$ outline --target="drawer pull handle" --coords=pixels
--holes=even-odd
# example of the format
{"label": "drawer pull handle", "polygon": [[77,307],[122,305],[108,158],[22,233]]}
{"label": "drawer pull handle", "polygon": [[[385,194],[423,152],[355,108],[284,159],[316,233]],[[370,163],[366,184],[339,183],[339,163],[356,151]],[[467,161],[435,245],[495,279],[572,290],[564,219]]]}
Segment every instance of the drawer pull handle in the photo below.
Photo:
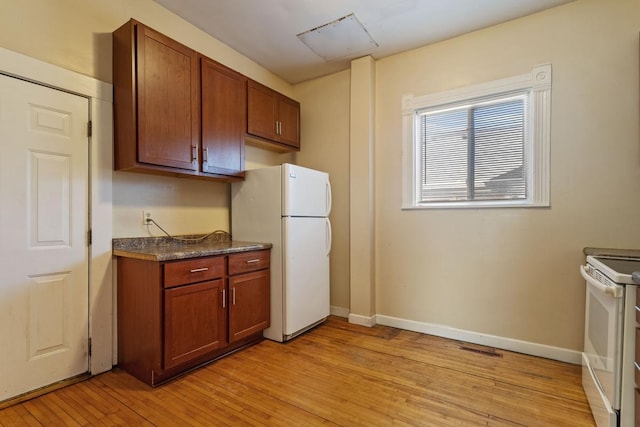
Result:
{"label": "drawer pull handle", "polygon": [[202,268],[191,269],[190,271],[191,273],[195,273],[199,272],[208,271],[209,268],[207,267],[204,267]]}
{"label": "drawer pull handle", "polygon": [[253,263],[260,262],[260,259],[250,259],[252,260],[247,260],[246,263]]}

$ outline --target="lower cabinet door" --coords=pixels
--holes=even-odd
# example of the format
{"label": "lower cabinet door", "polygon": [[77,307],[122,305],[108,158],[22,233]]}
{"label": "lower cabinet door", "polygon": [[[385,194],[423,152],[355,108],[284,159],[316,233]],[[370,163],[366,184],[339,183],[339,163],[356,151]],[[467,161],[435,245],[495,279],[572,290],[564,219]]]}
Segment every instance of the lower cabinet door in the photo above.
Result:
{"label": "lower cabinet door", "polygon": [[165,297],[164,312],[165,317],[164,334],[164,369],[168,369],[189,361],[199,356],[223,347],[227,345],[226,328],[226,305],[223,279],[204,282],[165,290]]}
{"label": "lower cabinet door", "polygon": [[233,342],[241,339],[258,332],[270,326],[270,269],[229,277],[229,342]]}

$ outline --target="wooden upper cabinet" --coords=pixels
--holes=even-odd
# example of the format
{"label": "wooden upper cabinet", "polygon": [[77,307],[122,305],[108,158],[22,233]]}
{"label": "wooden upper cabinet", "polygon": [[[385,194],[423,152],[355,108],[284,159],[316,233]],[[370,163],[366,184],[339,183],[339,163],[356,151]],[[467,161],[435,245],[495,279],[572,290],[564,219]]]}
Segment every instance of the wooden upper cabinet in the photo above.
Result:
{"label": "wooden upper cabinet", "polygon": [[135,21],[131,20],[113,33],[114,98],[115,146],[115,169],[136,170],[148,168],[169,171],[165,168],[177,169],[193,173],[199,169],[198,160],[200,123],[199,110],[199,77],[197,52]]}
{"label": "wooden upper cabinet", "polygon": [[113,32],[114,140],[114,168],[120,170],[229,181],[244,179],[245,155],[245,137],[250,136],[267,143],[265,147],[281,151],[300,150],[300,106],[298,102],[253,81],[146,26],[132,19]]}
{"label": "wooden upper cabinet", "polygon": [[113,33],[114,126],[115,130],[114,145],[115,169],[229,181],[241,180],[244,175],[244,140],[246,133],[246,77],[199,54],[193,50],[134,20],[130,20]]}
{"label": "wooden upper cabinet", "polygon": [[300,106],[298,102],[283,95],[255,81],[248,80],[247,89],[248,110],[247,125],[247,133],[254,136],[272,141],[289,150],[300,150]]}
{"label": "wooden upper cabinet", "polygon": [[246,77],[204,56],[200,56],[201,76],[202,163],[202,172],[227,175],[244,176],[244,141],[246,129]]}

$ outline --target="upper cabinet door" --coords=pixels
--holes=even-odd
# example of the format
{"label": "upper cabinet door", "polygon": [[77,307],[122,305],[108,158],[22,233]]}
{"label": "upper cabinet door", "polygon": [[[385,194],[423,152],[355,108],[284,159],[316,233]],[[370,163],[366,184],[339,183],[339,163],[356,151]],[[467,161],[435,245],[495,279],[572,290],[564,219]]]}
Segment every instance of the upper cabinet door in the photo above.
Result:
{"label": "upper cabinet door", "polygon": [[300,149],[300,104],[296,101],[285,96],[255,81],[248,80],[247,90],[248,106],[247,133],[251,135],[269,140],[273,142],[282,149],[290,151]]}
{"label": "upper cabinet door", "polygon": [[277,107],[278,111],[279,123],[278,127],[279,133],[278,137],[280,142],[299,149],[300,147],[300,127],[299,123],[300,109],[299,103],[281,95],[278,99]]}
{"label": "upper cabinet door", "polygon": [[244,176],[244,141],[246,126],[247,109],[246,104],[246,77],[208,58],[201,56],[201,80],[202,90],[201,94],[202,144],[202,171],[208,173],[240,176]]}
{"label": "upper cabinet door", "polygon": [[196,52],[177,42],[139,23],[136,26],[137,52],[137,65],[136,74],[138,110],[138,162],[189,170],[198,170],[199,134],[199,100],[198,61]]}
{"label": "upper cabinet door", "polygon": [[276,93],[270,89],[254,81],[248,80],[248,112],[247,133],[272,140],[276,138]]}

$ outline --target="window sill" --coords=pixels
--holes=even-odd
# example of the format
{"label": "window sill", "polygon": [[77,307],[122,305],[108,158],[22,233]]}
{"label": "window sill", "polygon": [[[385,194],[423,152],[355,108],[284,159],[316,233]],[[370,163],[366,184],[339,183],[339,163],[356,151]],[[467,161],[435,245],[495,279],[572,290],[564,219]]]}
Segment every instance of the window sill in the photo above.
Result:
{"label": "window sill", "polygon": [[405,210],[456,209],[474,209],[497,208],[546,208],[550,207],[550,203],[525,201],[519,200],[521,201],[501,201],[471,202],[435,202],[426,204],[414,205],[403,205],[401,209]]}

